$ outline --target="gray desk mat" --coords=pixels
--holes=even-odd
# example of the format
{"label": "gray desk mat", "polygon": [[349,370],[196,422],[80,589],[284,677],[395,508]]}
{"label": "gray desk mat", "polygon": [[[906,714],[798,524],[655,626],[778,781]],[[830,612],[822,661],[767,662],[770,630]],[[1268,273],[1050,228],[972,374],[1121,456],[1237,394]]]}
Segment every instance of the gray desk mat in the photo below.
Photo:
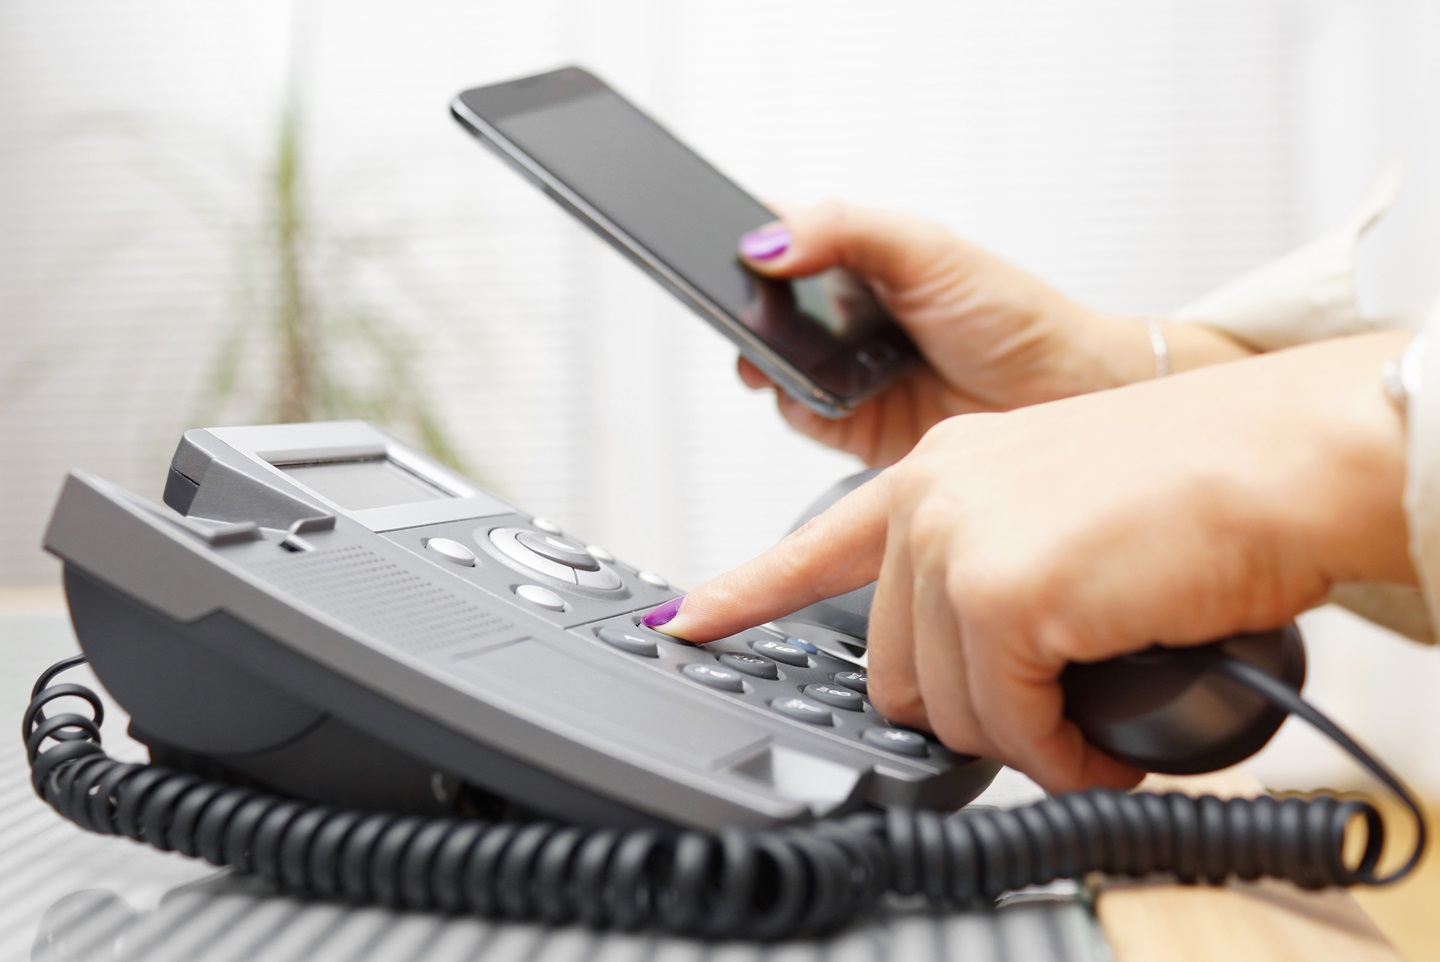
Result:
{"label": "gray desk mat", "polygon": [[[579,928],[554,928],[315,902],[279,895],[265,885],[177,855],[155,852],[125,840],[92,835],[64,821],[34,796],[19,739],[14,735],[0,754],[0,959],[39,962],[126,962],[130,960],[362,962],[388,960],[531,962],[739,962],[752,960],[864,962],[963,959],[967,962],[1097,962],[1111,957],[1081,889],[1069,883],[1015,894],[991,909],[939,914],[895,899],[874,916],[828,938],[762,945],[742,942],[711,943],[639,933],[599,933]],[[45,666],[77,649],[66,618],[58,614],[0,617],[0,725],[18,725],[34,679]],[[1034,784],[1007,769],[979,802],[1011,806],[1040,796]],[[107,748],[115,756],[143,762],[143,749],[124,736],[125,717],[117,709],[103,726]],[[75,670],[73,680],[88,683],[87,670]]]}

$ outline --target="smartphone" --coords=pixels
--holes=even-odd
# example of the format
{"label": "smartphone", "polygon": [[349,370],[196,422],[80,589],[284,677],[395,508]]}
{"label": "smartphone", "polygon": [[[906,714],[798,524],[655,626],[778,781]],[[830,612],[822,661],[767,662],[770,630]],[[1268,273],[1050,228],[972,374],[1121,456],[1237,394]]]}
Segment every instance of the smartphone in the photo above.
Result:
{"label": "smartphone", "polygon": [[749,269],[737,255],[740,235],[775,220],[777,216],[594,75],[575,66],[465,91],[451,105],[456,119],[558,203],[597,232],[736,344],[741,353],[786,391],[823,415],[839,418],[888,384],[920,356],[907,335],[885,312],[871,289],[853,274],[837,269],[795,281],[771,280]]}

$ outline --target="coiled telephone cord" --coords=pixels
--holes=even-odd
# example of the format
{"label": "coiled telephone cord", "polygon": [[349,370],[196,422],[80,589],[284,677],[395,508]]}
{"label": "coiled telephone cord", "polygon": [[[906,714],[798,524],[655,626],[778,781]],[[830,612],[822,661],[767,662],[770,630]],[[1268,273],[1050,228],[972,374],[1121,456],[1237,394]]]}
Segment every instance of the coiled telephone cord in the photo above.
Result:
{"label": "coiled telephone cord", "polygon": [[[896,808],[774,830],[719,828],[713,831],[592,828],[541,821],[510,822],[418,817],[344,809],[218,782],[158,766],[117,762],[101,748],[102,701],[79,684],[50,684],[56,675],[86,661],[78,655],[55,664],[39,677],[22,726],[35,791],[61,814],[91,832],[121,836],[264,878],[284,890],[315,897],[506,919],[624,929],[647,928],[703,937],[773,939],[834,931],[872,909],[886,892],[921,897],[937,907],[990,903],[1004,891],[1097,871],[1134,878],[1163,872],[1187,884],[1274,876],[1307,888],[1391,883],[1411,871],[1425,847],[1424,818],[1404,783],[1292,690],[1242,661],[1224,660],[1218,668],[1319,728],[1400,797],[1416,820],[1418,835],[1410,860],[1387,876],[1376,875],[1385,837],[1380,813],[1367,801],[1332,797],[1232,799],[1094,790],[1053,797],[1018,809],[963,811],[956,815]],[[71,712],[46,717],[43,706],[62,697],[82,698],[94,709],[91,717]],[[1352,866],[1343,855],[1346,831],[1358,817],[1364,821],[1364,849]]]}

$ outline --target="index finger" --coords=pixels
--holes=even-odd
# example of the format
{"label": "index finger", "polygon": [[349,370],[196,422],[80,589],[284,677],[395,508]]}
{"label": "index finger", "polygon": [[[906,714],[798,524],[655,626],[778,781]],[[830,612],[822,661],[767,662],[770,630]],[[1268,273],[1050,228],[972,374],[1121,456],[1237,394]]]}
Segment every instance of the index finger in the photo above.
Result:
{"label": "index finger", "polygon": [[[888,481],[883,472],[813,518],[761,555],[699,586],[684,597],[677,612],[668,621],[647,616],[646,625],[696,643],[714,640],[785,615],[820,600],[842,594],[876,579],[884,552],[888,515]],[[660,615],[666,605],[651,614]]]}

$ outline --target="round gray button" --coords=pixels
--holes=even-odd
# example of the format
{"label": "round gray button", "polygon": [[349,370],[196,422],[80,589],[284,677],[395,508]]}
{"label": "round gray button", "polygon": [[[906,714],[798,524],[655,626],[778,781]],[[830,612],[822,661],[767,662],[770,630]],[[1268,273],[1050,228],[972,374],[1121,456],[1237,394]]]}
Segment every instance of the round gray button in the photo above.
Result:
{"label": "round gray button", "polygon": [[798,696],[775,699],[771,704],[772,709],[785,716],[816,725],[833,725],[833,714],[826,708],[809,702]]}
{"label": "round gray button", "polygon": [[516,535],[516,541],[526,548],[545,558],[572,568],[590,571],[599,571],[599,562],[579,543],[558,536],[531,532],[522,532]]}
{"label": "round gray button", "polygon": [[566,606],[562,598],[549,589],[536,585],[518,585],[514,590],[517,596],[535,605],[555,611],[564,611]]}
{"label": "round gray button", "polygon": [[857,692],[837,686],[821,684],[809,684],[803,690],[803,694],[828,705],[850,711],[859,712],[863,710],[864,704],[864,698]]}
{"label": "round gray button", "polygon": [[532,525],[536,528],[547,533],[559,535],[562,530],[559,525],[547,518],[536,516],[531,521]]}
{"label": "round gray button", "polygon": [[801,648],[776,640],[771,639],[752,642],[751,647],[755,652],[786,664],[798,667],[806,667],[808,663],[807,655]]}
{"label": "round gray button", "polygon": [[586,549],[590,554],[601,562],[610,563],[615,562],[615,557],[607,550],[601,547],[594,545],[587,545]]}
{"label": "round gray button", "polygon": [[928,744],[926,738],[918,733],[900,729],[872,727],[864,731],[861,737],[864,743],[895,753],[917,757],[925,757],[928,753]]}
{"label": "round gray button", "polygon": [[868,694],[868,678],[865,673],[857,671],[847,671],[834,674],[834,679],[837,683],[862,694]]}
{"label": "round gray button", "polygon": [[692,663],[684,666],[681,671],[686,676],[705,685],[726,691],[739,692],[743,691],[743,679],[737,671],[715,665],[700,663]]}
{"label": "round gray button", "polygon": [[769,659],[757,655],[740,653],[726,653],[720,655],[718,659],[721,664],[755,677],[774,680],[778,678],[778,669],[774,662]]}
{"label": "round gray button", "polygon": [[616,627],[605,627],[597,630],[596,634],[599,639],[614,647],[631,654],[649,657],[658,657],[658,648],[655,641],[636,632]]}
{"label": "round gray button", "polygon": [[445,538],[432,538],[425,541],[425,547],[451,562],[459,565],[473,567],[476,563],[476,555],[466,546],[456,541]]}
{"label": "round gray button", "polygon": [[665,578],[652,571],[643,570],[638,572],[638,577],[643,581],[655,587],[663,588],[668,587],[668,583]]}

